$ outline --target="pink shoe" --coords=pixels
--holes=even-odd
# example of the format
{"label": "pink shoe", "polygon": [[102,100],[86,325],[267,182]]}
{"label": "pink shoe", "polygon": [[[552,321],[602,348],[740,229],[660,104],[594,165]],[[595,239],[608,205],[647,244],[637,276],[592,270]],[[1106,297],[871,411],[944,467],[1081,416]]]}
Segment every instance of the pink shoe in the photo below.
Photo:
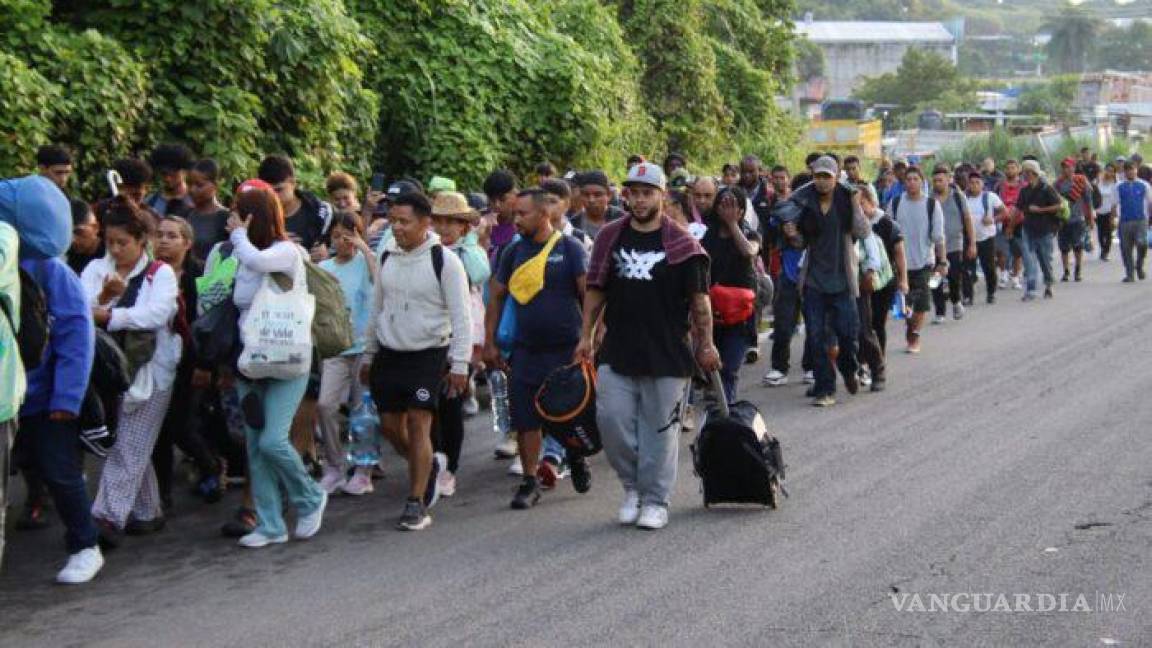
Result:
{"label": "pink shoe", "polygon": [[362,495],[374,492],[374,488],[371,478],[371,473],[367,470],[361,468],[357,468],[354,474],[343,487],[343,492],[350,495]]}
{"label": "pink shoe", "polygon": [[333,494],[339,491],[346,485],[346,481],[343,470],[332,466],[327,466],[320,481],[319,486],[328,494]]}

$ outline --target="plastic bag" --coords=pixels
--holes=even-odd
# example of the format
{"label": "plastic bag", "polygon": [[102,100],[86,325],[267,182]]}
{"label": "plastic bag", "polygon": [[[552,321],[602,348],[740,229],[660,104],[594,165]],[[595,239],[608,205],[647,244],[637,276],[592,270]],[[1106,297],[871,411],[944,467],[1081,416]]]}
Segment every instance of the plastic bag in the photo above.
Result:
{"label": "plastic bag", "polygon": [[238,364],[239,372],[251,380],[267,379],[286,380],[306,375],[311,368],[313,345],[311,327],[315,309],[315,299],[307,290],[305,270],[302,261],[298,264],[292,288],[282,292],[268,275],[255,296],[240,331],[243,347]]}

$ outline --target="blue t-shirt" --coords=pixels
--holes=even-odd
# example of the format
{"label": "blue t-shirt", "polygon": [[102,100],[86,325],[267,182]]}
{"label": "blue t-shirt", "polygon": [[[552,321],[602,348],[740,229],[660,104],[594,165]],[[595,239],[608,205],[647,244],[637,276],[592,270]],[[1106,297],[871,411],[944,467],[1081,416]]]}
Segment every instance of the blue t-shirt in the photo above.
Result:
{"label": "blue t-shirt", "polygon": [[[587,256],[583,245],[570,236],[562,236],[553,249],[547,263],[543,289],[527,304],[516,303],[516,345],[531,351],[542,351],[572,348],[579,342],[582,323],[581,307],[577,279],[587,274]],[[501,284],[508,285],[515,270],[541,252],[544,246],[527,239],[521,239],[510,245],[500,256],[496,277]],[[510,293],[506,299],[515,301]]]}
{"label": "blue t-shirt", "polygon": [[1145,210],[1149,185],[1140,179],[1132,181],[1122,181],[1117,188],[1121,222],[1127,222],[1143,220],[1147,218],[1147,214]]}
{"label": "blue t-shirt", "polygon": [[322,261],[319,266],[336,277],[343,290],[346,304],[349,310],[354,336],[354,346],[342,354],[346,356],[364,353],[365,334],[368,328],[372,309],[373,289],[366,260],[362,254],[358,253],[348,263],[341,263],[334,257]]}

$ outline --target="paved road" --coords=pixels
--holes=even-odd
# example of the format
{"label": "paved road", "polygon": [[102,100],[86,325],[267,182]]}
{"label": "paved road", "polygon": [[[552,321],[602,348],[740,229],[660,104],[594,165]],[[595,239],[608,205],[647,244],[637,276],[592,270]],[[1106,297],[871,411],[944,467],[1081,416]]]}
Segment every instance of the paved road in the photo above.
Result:
{"label": "paved road", "polygon": [[[791,495],[779,511],[702,509],[685,451],[669,528],[657,533],[620,528],[613,521],[620,490],[600,457],[593,492],[580,497],[565,483],[528,514],[506,509],[514,483],[489,453],[491,438],[478,421],[467,443],[459,496],[438,507],[431,531],[410,535],[391,530],[400,507],[400,480],[391,476],[371,498],[334,500],[323,531],[313,540],[251,553],[216,536],[216,525],[235,501],[211,508],[185,502],[161,536],[133,541],[113,555],[96,583],[68,590],[49,584],[59,559],[57,530],[14,534],[0,588],[0,645],[222,646],[321,645],[1068,645],[1152,645],[1152,444],[1149,439],[1152,338],[1152,284],[1120,285],[1120,264],[1091,262],[1083,285],[1058,285],[1055,301],[1025,305],[1010,291],[996,307],[976,306],[965,321],[929,328],[921,357],[892,353],[889,391],[881,395],[861,394],[825,411],[809,408],[799,383],[768,391],[757,384],[764,365],[748,368],[743,393],[763,407],[785,445]],[[891,594],[940,594],[961,592],[1005,594],[1013,606],[1016,594],[1068,593],[1067,610],[1082,593],[1094,612],[897,612]],[[1122,611],[1100,611],[1096,592],[1124,595]]]}

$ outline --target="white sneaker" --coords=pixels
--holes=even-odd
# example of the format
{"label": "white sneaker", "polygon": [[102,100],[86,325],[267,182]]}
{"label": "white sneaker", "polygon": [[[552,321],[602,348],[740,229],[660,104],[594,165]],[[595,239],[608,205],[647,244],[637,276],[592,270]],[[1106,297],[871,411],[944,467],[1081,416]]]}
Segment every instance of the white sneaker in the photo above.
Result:
{"label": "white sneaker", "polygon": [[295,533],[296,539],[302,540],[311,538],[320,530],[323,516],[328,500],[328,493],[323,493],[322,498],[317,508],[311,513],[298,517]]}
{"label": "white sneaker", "polygon": [[524,476],[523,468],[519,457],[515,457],[511,461],[507,470],[507,475],[518,476]]}
{"label": "white sneaker", "polygon": [[788,384],[788,378],[786,374],[777,370],[773,369],[764,376],[762,380],[762,386],[773,387],[782,386]]}
{"label": "white sneaker", "polygon": [[104,565],[104,560],[98,545],[84,549],[77,553],[71,555],[66,565],[56,576],[56,583],[71,585],[87,583],[93,579]]}
{"label": "white sneaker", "polygon": [[259,532],[255,531],[240,538],[238,544],[243,547],[250,548],[260,548],[265,547],[271,544],[280,544],[285,543],[289,540],[287,534],[276,536],[267,536]]}
{"label": "white sneaker", "polygon": [[815,378],[814,371],[805,371],[802,383],[808,385],[815,384]]}
{"label": "white sneaker", "polygon": [[344,488],[347,482],[343,470],[333,466],[326,466],[324,470],[322,478],[319,483],[320,488],[328,494],[333,494]]}
{"label": "white sneaker", "polygon": [[462,411],[464,416],[470,418],[478,415],[480,408],[477,398],[473,395],[464,401],[462,405]]}
{"label": "white sneaker", "polygon": [[946,319],[944,315],[934,315],[932,322],[933,325],[941,325],[945,323]]}
{"label": "white sneaker", "polygon": [[669,516],[667,508],[663,506],[653,505],[646,505],[642,507],[636,524],[639,528],[651,530],[658,530],[663,528],[668,524]]}
{"label": "white sneaker", "polygon": [[342,489],[345,494],[358,496],[374,492],[374,488],[371,476],[372,467],[357,467],[351,479],[349,479]]}
{"label": "white sneaker", "polygon": [[625,495],[618,514],[618,520],[621,525],[629,525],[636,524],[640,516],[640,512],[639,495],[637,491],[626,491]]}
{"label": "white sneaker", "polygon": [[1020,290],[1023,288],[1022,283],[1019,277],[1014,276],[1011,280],[1011,289],[1016,290]]}
{"label": "white sneaker", "polygon": [[861,387],[870,387],[872,384],[872,378],[869,370],[865,368],[860,368],[858,375],[858,382]]}
{"label": "white sneaker", "polygon": [[965,314],[965,309],[962,303],[955,303],[953,306],[953,319],[958,320],[962,320]]}
{"label": "white sneaker", "polygon": [[456,489],[456,479],[453,473],[447,470],[442,470],[438,476],[438,487],[441,497],[451,497],[455,495]]}
{"label": "white sneaker", "polygon": [[497,458],[506,459],[514,458],[518,456],[518,447],[517,436],[515,432],[511,432],[506,435],[504,440],[495,447],[495,454]]}
{"label": "white sneaker", "polygon": [[998,285],[999,289],[1003,289],[1007,288],[1009,282],[1008,275],[1007,271],[1001,271],[999,274]]}

